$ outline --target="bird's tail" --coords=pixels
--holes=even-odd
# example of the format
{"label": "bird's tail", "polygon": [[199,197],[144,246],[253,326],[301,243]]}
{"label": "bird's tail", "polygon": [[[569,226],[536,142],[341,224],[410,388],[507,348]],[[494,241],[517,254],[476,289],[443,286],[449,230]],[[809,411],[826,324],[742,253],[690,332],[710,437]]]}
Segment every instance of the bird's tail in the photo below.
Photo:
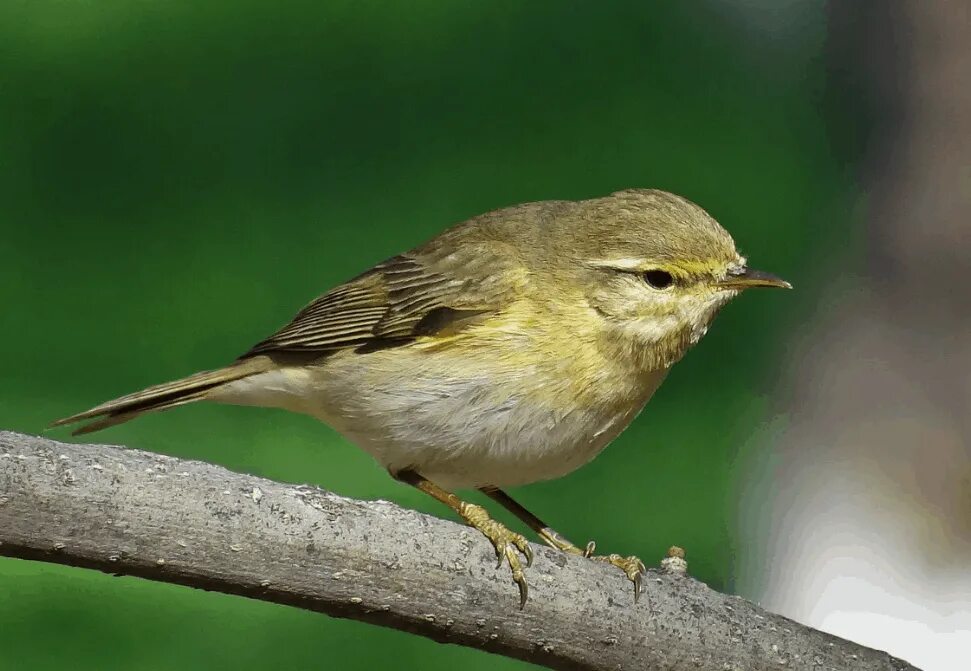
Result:
{"label": "bird's tail", "polygon": [[90,419],[96,420],[74,429],[72,435],[85,434],[126,422],[144,413],[164,410],[207,398],[210,392],[227,383],[269,370],[274,366],[267,356],[259,356],[242,360],[218,370],[200,372],[185,378],[149,387],[143,390],[109,401],[83,412],[54,422],[51,426],[60,426]]}

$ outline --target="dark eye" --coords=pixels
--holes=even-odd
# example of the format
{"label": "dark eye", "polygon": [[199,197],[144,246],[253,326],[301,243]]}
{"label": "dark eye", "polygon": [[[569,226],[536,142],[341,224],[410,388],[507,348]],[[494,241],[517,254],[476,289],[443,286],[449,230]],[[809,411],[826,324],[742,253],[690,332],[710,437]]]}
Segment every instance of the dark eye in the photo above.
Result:
{"label": "dark eye", "polygon": [[643,278],[652,288],[659,289],[665,289],[673,284],[673,278],[671,274],[662,270],[649,270],[643,273]]}

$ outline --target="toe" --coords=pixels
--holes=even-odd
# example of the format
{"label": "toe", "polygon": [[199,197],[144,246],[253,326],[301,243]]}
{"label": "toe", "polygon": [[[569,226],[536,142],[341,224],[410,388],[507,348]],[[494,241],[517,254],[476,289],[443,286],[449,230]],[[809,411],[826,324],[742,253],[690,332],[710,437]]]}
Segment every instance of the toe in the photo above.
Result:
{"label": "toe", "polygon": [[634,585],[634,601],[636,605],[639,600],[640,596],[643,591],[642,578],[642,572],[638,572],[631,579]]}
{"label": "toe", "polygon": [[519,534],[515,534],[512,540],[516,547],[526,558],[526,566],[530,567],[532,564],[534,556],[528,541],[525,537]]}
{"label": "toe", "polygon": [[512,573],[513,580],[518,586],[520,597],[520,609],[523,609],[528,597],[528,587],[519,554],[517,553],[518,548],[507,546],[505,553],[508,562]]}
{"label": "toe", "polygon": [[630,556],[623,560],[624,569],[630,579],[633,580],[640,577],[642,573],[646,572],[646,568],[641,560],[635,556]]}

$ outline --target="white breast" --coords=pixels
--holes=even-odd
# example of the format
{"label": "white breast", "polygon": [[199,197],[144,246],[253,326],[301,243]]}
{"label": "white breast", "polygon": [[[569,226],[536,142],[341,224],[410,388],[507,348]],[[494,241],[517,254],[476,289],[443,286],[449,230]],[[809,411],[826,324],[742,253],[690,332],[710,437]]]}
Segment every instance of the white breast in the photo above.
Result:
{"label": "white breast", "polygon": [[584,394],[585,403],[569,403],[576,395],[556,388],[563,376],[549,375],[550,367],[541,366],[490,374],[478,373],[466,358],[458,366],[445,355],[399,349],[365,355],[338,354],[317,368],[284,368],[228,384],[213,400],[230,403],[280,407],[314,416],[334,427],[392,471],[411,467],[445,488],[467,488],[486,485],[508,487],[563,476],[590,461],[629,424],[663,380],[666,369],[627,380],[602,381],[603,393]]}

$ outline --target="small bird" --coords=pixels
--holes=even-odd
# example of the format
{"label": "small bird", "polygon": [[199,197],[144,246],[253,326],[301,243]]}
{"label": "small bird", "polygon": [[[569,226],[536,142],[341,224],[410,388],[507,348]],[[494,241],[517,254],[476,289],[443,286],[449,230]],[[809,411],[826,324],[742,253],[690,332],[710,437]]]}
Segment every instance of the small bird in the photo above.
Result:
{"label": "small bird", "polygon": [[463,501],[452,490],[477,488],[518,517],[552,548],[618,566],[632,582],[637,599],[645,566],[636,556],[595,555],[593,542],[580,549],[516,502],[501,489],[561,477],[586,464],[631,423],[676,362],[705,334],[717,311],[742,290],[752,287],[792,287],[778,277],[750,269],[731,237],[705,210],[683,198],[660,190],[632,189],[590,200],[533,202],[497,210],[453,226],[424,244],[381,263],[310,302],[291,322],[225,367],[196,374],[115,399],[54,423],[60,425],[94,419],[73,432],[77,435],[119,424],[141,415],[199,401],[281,408],[310,415],[328,424],[371,455],[395,478],[437,498],[490,540],[501,564],[508,563],[523,607],[529,593],[524,571],[534,559],[526,538],[492,519],[483,507]]}

